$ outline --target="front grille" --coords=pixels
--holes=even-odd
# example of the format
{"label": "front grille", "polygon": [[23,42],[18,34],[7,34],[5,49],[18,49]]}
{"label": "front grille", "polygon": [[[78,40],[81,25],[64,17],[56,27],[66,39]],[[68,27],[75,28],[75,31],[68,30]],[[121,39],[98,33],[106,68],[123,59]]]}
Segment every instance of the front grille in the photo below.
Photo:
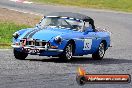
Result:
{"label": "front grille", "polygon": [[[33,46],[44,46],[48,43],[47,42],[38,40],[31,40],[27,39],[23,39],[20,41],[22,45]],[[25,44],[24,45],[24,43],[25,43]]]}
{"label": "front grille", "polygon": [[35,45],[35,42],[33,41],[27,41],[27,44],[30,45]]}

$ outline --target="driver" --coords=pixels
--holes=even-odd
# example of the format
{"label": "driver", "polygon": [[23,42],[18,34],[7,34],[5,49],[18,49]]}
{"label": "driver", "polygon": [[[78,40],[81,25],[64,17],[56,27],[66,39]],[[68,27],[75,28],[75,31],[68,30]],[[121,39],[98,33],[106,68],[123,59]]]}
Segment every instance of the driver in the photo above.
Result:
{"label": "driver", "polygon": [[86,31],[91,30],[92,31],[93,30],[92,26],[89,22],[85,22],[84,20],[84,24],[82,28],[82,32],[88,32]]}
{"label": "driver", "polygon": [[58,18],[52,18],[50,24],[48,25],[53,26],[59,26],[60,22]]}

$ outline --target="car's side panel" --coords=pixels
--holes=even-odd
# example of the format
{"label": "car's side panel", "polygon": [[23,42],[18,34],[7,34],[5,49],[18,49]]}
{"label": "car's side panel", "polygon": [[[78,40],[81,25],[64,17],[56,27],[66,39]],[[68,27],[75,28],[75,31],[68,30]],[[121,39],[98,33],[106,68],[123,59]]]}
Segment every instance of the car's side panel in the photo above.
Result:
{"label": "car's side panel", "polygon": [[[84,48],[87,47],[89,48],[87,49],[82,49],[84,50],[84,54],[89,54],[95,51],[98,44],[98,41],[96,39],[96,33],[94,32],[88,32],[86,35],[85,33],[84,40],[85,38],[84,43]],[[85,44],[86,39],[88,41],[90,41],[86,43],[88,44]]]}
{"label": "car's side panel", "polygon": [[[76,41],[75,42],[76,47],[74,55],[84,55],[91,54],[97,51],[100,43],[102,42],[100,41],[106,40],[106,43],[108,41],[107,36],[105,33],[93,32],[88,32],[90,33],[83,35],[85,34],[81,32],[79,33],[75,33],[76,37],[74,35],[70,35],[68,36],[72,36],[72,40]],[[61,49],[64,49],[67,43],[71,38],[64,40],[60,46],[59,44],[59,48]]]}
{"label": "car's side panel", "polygon": [[110,34],[107,32],[97,32],[98,38],[102,39],[100,40],[100,44],[102,41],[106,41],[106,48],[107,50],[109,46],[110,48]]}
{"label": "car's side panel", "polygon": [[76,56],[81,55],[83,55],[84,54],[83,50],[84,44],[83,46],[84,42],[84,39],[81,39],[77,38],[79,39],[74,39],[76,47],[74,55],[78,55]]}
{"label": "car's side panel", "polygon": [[95,32],[90,32],[86,34],[84,32],[80,32],[79,34],[78,32],[78,37],[76,34],[76,38],[73,38],[75,42],[76,47],[75,52],[74,56],[75,55],[83,55],[90,54],[96,51],[98,47],[99,43],[98,44],[99,40],[98,42],[95,37]]}
{"label": "car's side panel", "polygon": [[[84,40],[85,38],[84,43],[84,48],[85,46],[85,45],[89,45],[86,47],[91,47],[88,49],[84,49],[84,55],[87,54],[91,54],[97,51],[99,46],[102,41],[106,41],[106,49],[109,47],[110,43],[110,38],[108,32],[89,32],[89,33],[85,35]],[[91,42],[87,42],[88,44],[85,44],[85,40],[92,41],[92,44]],[[90,44],[91,44],[91,45],[90,46]]]}

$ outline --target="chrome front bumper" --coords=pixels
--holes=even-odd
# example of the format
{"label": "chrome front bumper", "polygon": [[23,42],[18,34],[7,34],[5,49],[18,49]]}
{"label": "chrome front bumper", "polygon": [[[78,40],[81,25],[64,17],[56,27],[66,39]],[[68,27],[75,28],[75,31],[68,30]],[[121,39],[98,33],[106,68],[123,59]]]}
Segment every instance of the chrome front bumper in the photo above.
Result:
{"label": "chrome front bumper", "polygon": [[10,45],[14,48],[18,48],[29,49],[34,50],[34,49],[46,51],[57,52],[63,52],[63,50],[59,49],[53,49],[49,48],[37,47],[26,46],[22,47],[24,46],[14,45]]}

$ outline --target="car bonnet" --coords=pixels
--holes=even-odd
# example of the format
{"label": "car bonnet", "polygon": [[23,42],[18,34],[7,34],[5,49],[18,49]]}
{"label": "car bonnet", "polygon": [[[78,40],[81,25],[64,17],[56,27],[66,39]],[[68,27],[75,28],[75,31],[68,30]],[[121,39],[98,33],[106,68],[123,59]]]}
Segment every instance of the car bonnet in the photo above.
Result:
{"label": "car bonnet", "polygon": [[54,37],[56,37],[56,36],[65,34],[73,32],[74,31],[66,29],[54,28],[49,28],[51,27],[43,29],[38,29],[34,28],[34,29],[27,32],[23,35],[23,38],[26,38],[31,39],[29,38],[33,39],[36,39],[48,41]]}

